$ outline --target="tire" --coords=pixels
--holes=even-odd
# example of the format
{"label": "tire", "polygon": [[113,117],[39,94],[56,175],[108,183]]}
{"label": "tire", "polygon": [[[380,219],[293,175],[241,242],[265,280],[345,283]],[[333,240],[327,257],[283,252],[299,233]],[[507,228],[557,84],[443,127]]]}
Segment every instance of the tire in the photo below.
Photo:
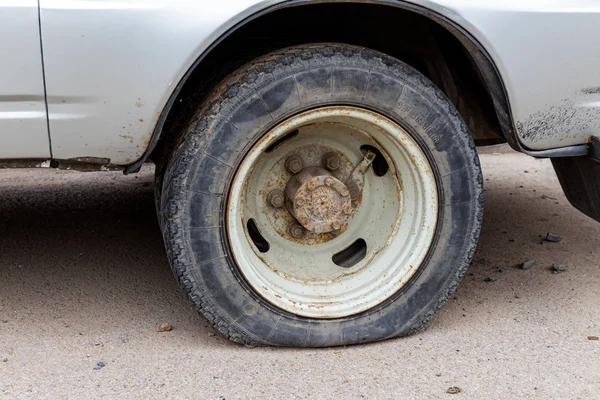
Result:
{"label": "tire", "polygon": [[[354,46],[330,43],[304,45],[283,49],[254,60],[225,79],[200,107],[193,121],[182,135],[165,165],[162,181],[158,212],[169,261],[182,288],[198,311],[221,333],[234,342],[249,345],[267,345],[309,347],[337,346],[377,341],[411,334],[421,329],[445,303],[465,273],[475,250],[480,230],[483,206],[483,186],[479,161],[472,139],[464,122],[445,95],[420,73],[398,60],[372,50]],[[437,187],[437,218],[431,244],[416,272],[399,290],[372,308],[354,314],[333,318],[306,317],[275,306],[250,285],[233,257],[228,234],[227,208],[229,193],[236,171],[254,144],[279,123],[304,111],[331,105],[360,107],[382,115],[405,129],[420,147],[430,164]],[[352,77],[341,84],[332,84],[330,77]]]}

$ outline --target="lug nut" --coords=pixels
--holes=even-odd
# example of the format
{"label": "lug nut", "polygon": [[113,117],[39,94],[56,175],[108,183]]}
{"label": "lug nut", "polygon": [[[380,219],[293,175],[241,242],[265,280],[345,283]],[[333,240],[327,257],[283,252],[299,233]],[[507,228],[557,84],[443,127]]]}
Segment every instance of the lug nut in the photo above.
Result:
{"label": "lug nut", "polygon": [[303,167],[303,163],[302,159],[298,156],[296,155],[292,155],[287,158],[285,162],[285,167],[290,173],[295,174],[296,174],[301,171]]}
{"label": "lug nut", "polygon": [[288,229],[288,233],[294,238],[298,239],[303,237],[305,233],[305,229],[300,224],[295,221],[289,224]]}
{"label": "lug nut", "polygon": [[346,206],[343,206],[342,211],[346,214],[351,214],[352,210],[352,207],[348,205],[344,205]]}
{"label": "lug nut", "polygon": [[346,189],[345,187],[340,190],[340,194],[345,197],[348,196],[349,192],[347,188]]}
{"label": "lug nut", "polygon": [[334,152],[329,152],[324,155],[322,159],[322,163],[323,165],[327,170],[332,171],[336,170],[340,167],[341,161],[339,156]]}
{"label": "lug nut", "polygon": [[302,207],[306,202],[304,197],[299,196],[299,197],[296,198],[296,205],[300,207]]}
{"label": "lug nut", "polygon": [[309,181],[307,184],[307,189],[312,191],[313,190],[316,188],[316,184],[312,181]]}
{"label": "lug nut", "polygon": [[284,204],[285,199],[284,198],[284,194],[281,190],[275,189],[268,193],[267,198],[268,203],[273,207],[277,208],[281,208]]}
{"label": "lug nut", "polygon": [[332,186],[333,184],[334,183],[332,178],[326,178],[325,183],[328,186]]}
{"label": "lug nut", "polygon": [[349,192],[351,200],[355,200],[358,198],[359,194],[359,189],[355,187],[350,187]]}
{"label": "lug nut", "polygon": [[338,230],[341,228],[342,224],[338,221],[334,221],[332,224],[333,229]]}

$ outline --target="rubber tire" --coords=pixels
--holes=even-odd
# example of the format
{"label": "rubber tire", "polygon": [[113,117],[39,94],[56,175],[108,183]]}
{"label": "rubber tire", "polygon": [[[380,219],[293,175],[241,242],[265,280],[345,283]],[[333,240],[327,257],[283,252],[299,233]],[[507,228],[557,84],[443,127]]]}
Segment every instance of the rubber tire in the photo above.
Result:
{"label": "rubber tire", "polygon": [[[463,120],[443,93],[421,74],[401,61],[369,49],[341,44],[328,43],[304,45],[283,49],[254,60],[225,79],[199,109],[188,129],[180,138],[165,169],[159,207],[159,216],[169,261],[183,289],[195,307],[220,332],[234,342],[255,345],[322,347],[371,342],[410,334],[420,329],[445,303],[463,276],[475,250],[480,230],[483,206],[483,185],[479,162],[473,141]],[[261,298],[243,279],[230,252],[226,231],[225,211],[228,189],[237,166],[251,146],[273,126],[291,116],[307,109],[333,104],[354,105],[377,111],[403,126],[421,146],[434,170],[439,191],[439,217],[433,243],[427,257],[413,278],[397,293],[375,308],[353,316],[330,320],[311,319],[297,316],[276,308]]]}

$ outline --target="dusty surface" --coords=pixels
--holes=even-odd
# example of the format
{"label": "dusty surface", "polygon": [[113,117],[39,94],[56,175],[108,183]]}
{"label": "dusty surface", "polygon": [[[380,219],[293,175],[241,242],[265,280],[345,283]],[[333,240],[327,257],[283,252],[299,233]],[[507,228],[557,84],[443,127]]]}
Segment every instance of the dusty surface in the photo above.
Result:
{"label": "dusty surface", "polygon": [[[409,338],[349,348],[306,350],[238,347],[220,338],[190,307],[180,293],[167,264],[154,213],[150,173],[125,177],[117,173],[86,174],[48,171],[0,171],[0,398],[196,398],[201,399],[274,398],[338,398],[342,399],[473,398],[499,399],[522,398],[590,399],[600,397],[600,341],[587,340],[590,335],[600,336],[600,225],[568,206],[549,163],[514,154],[487,154],[482,156],[486,183],[486,213],[477,258],[457,292],[424,332]],[[540,237],[550,231],[565,236],[561,243],[542,243]],[[514,266],[530,258],[537,261],[530,270],[520,270]],[[566,264],[568,272],[553,274],[549,268],[554,263]],[[173,326],[170,332],[155,331],[163,321]],[[446,394],[448,387],[461,387],[462,393]],[[94,369],[100,361],[106,366]]]}

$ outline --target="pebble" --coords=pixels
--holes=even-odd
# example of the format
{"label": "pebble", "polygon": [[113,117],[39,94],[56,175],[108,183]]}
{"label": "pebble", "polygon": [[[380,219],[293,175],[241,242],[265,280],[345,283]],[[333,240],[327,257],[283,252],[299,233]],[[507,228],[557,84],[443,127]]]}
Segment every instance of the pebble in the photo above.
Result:
{"label": "pebble", "polygon": [[9,359],[5,358],[1,361],[4,362],[8,362],[8,360]]}
{"label": "pebble", "polygon": [[453,394],[457,394],[462,392],[462,389],[460,387],[452,386],[454,387],[449,387],[446,391],[446,393]]}
{"label": "pebble", "polygon": [[552,270],[554,274],[556,274],[564,272],[568,269],[567,268],[564,264],[554,263],[556,264],[552,264]]}
{"label": "pebble", "polygon": [[531,268],[535,263],[535,260],[531,259],[529,259],[527,260],[521,264],[520,264],[519,268],[523,270],[527,270]]}
{"label": "pebble", "polygon": [[158,331],[156,332],[167,332],[172,330],[172,328],[170,324],[166,323],[161,323],[156,330]]}
{"label": "pebble", "polygon": [[548,232],[545,238],[545,241],[557,243],[562,241],[563,237],[560,235],[554,234],[550,232]]}
{"label": "pebble", "polygon": [[485,282],[494,282],[498,280],[498,278],[496,277],[489,276],[484,279]]}
{"label": "pebble", "polygon": [[106,366],[106,365],[103,361],[99,361],[93,369],[95,370],[99,370]]}

